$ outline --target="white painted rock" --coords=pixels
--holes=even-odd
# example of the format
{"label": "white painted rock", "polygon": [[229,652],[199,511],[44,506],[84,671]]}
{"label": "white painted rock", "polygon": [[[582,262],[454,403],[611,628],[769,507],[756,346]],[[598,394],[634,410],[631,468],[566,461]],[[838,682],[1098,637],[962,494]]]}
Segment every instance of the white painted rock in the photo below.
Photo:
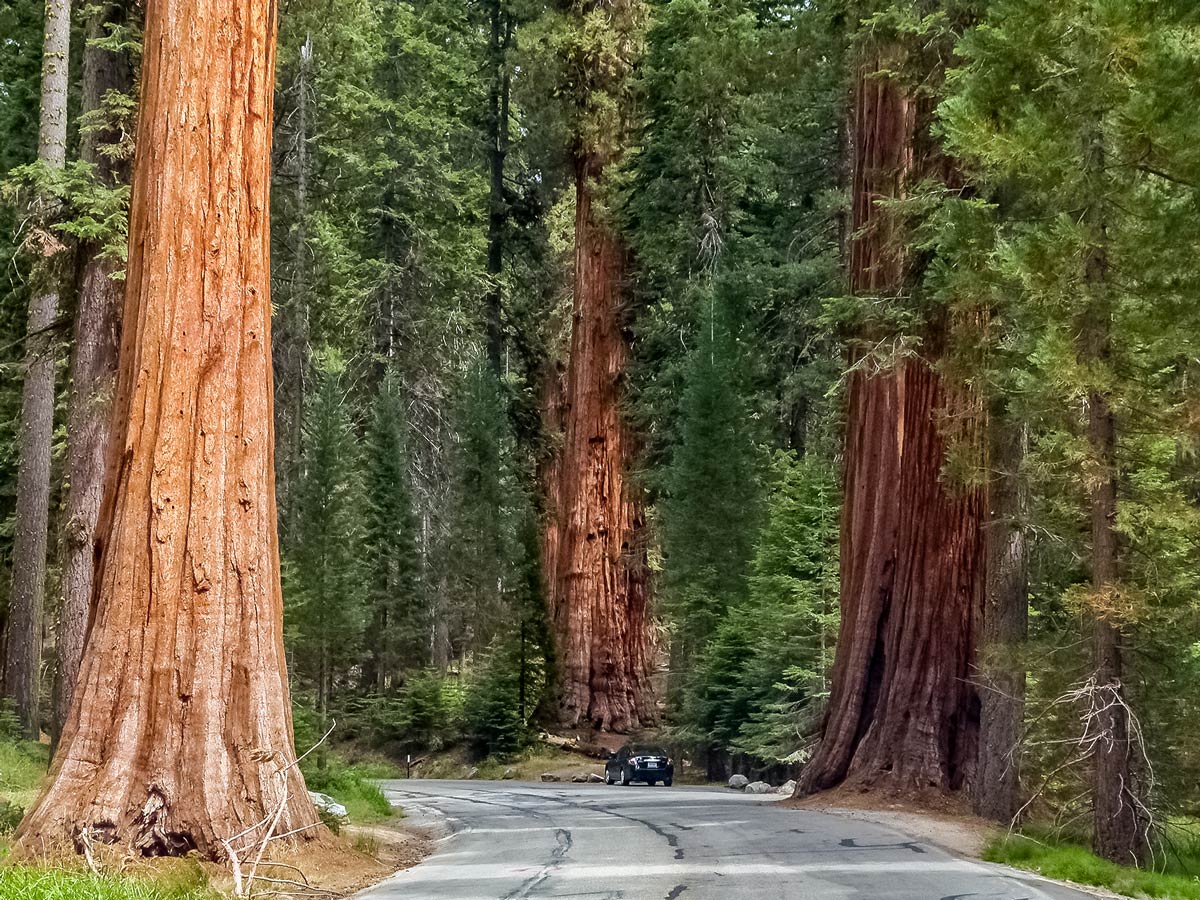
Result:
{"label": "white painted rock", "polygon": [[762,781],[757,781],[747,785],[745,788],[745,792],[749,794],[766,794],[771,792],[772,790],[771,786],[767,783]]}
{"label": "white painted rock", "polygon": [[589,783],[604,783],[604,777],[596,773],[590,773],[588,776]]}
{"label": "white painted rock", "polygon": [[796,787],[796,783],[793,779],[786,782],[786,783],[775,789],[776,793],[786,796],[790,796],[794,794]]}
{"label": "white painted rock", "polygon": [[743,775],[735,774],[728,780],[728,787],[735,790],[745,790],[750,780]]}
{"label": "white painted rock", "polygon": [[319,811],[339,820],[348,820],[348,812],[345,806],[339,803],[333,798],[326,794],[310,791],[309,796],[314,805]]}

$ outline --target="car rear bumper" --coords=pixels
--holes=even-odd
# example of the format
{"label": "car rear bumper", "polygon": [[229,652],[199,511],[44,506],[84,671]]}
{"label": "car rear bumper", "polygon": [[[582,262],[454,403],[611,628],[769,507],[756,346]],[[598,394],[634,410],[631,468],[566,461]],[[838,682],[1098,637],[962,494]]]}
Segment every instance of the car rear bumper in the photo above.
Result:
{"label": "car rear bumper", "polygon": [[652,779],[657,780],[668,780],[673,778],[673,767],[666,767],[662,768],[630,768],[631,780],[635,780],[639,781]]}

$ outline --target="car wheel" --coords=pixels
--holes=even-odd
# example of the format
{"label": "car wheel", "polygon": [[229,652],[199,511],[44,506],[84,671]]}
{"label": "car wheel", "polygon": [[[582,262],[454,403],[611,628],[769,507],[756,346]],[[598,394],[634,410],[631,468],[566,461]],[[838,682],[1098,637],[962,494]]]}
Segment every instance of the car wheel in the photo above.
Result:
{"label": "car wheel", "polygon": [[620,778],[619,784],[623,786],[629,786],[631,783],[626,769],[622,768]]}
{"label": "car wheel", "polygon": [[663,783],[665,787],[671,787],[673,783],[673,779],[669,778],[665,779]]}
{"label": "car wheel", "polygon": [[614,782],[610,771],[606,767],[604,778],[605,784],[611,786]]}

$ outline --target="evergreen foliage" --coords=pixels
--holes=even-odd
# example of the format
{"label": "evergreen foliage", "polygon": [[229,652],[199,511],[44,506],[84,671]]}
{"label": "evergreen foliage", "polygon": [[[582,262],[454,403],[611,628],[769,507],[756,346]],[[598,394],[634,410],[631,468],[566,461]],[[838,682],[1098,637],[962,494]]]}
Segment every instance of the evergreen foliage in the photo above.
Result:
{"label": "evergreen foliage", "polygon": [[389,375],[381,384],[366,437],[366,510],[363,549],[370,587],[368,601],[368,655],[364,686],[381,692],[390,689],[404,670],[424,666],[428,660],[428,610],[423,592],[418,527],[412,495],[403,398],[395,375]]}
{"label": "evergreen foliage", "polygon": [[[1200,402],[1200,263],[1200,17],[1193,3],[1134,0],[871,0],[618,0],[608,3],[525,0],[293,0],[281,7],[272,176],[272,285],[280,542],[297,743],[312,747],[336,719],[332,740],[414,755],[461,746],[477,756],[519,754],[553,705],[553,656],[542,581],[561,385],[570,369],[576,180],[582,157],[602,171],[594,214],[628,244],[619,320],[631,347],[629,370],[609,372],[624,397],[638,485],[646,487],[658,663],[670,659],[664,732],[720,769],[733,758],[753,769],[805,761],[825,702],[838,622],[839,478],[846,446],[841,392],[848,355],[883,372],[915,359],[1029,440],[1019,478],[1029,497],[1030,639],[1017,661],[1029,674],[1022,786],[1032,814],[1074,822],[1093,799],[1085,766],[1060,767],[1077,746],[1080,708],[1061,699],[1095,669],[1087,621],[1119,624],[1126,643],[1125,691],[1142,727],[1154,810],[1195,814],[1200,773]],[[53,176],[35,163],[43,12],[41,0],[11,0],[0,11],[0,622],[7,601],[30,257],[28,199],[35,193],[61,201],[53,233],[67,248],[99,240],[116,259],[124,252],[127,190],[104,187],[78,158],[79,138],[106,124],[131,138],[137,103],[119,95],[84,116],[72,108],[70,162]],[[846,107],[862,53],[886,45],[902,48],[893,67],[866,80],[901,84],[938,149],[918,148],[938,178],[912,181],[877,213],[895,219],[905,285],[882,296],[847,296],[854,125]],[[1107,475],[1116,475],[1119,578],[1103,591],[1091,586],[1089,496]],[[951,449],[940,463],[944,486],[976,488],[994,476],[979,450],[984,416],[965,424],[946,407],[939,423]],[[1104,251],[1106,353],[1083,353],[1081,335],[1098,306],[1086,264]],[[1099,459],[1086,427],[1097,396],[1112,406],[1117,430],[1114,465]],[[310,775],[340,785],[336,752],[321,751]],[[141,40],[136,30],[114,29],[102,40],[113,47]],[[72,306],[64,284],[62,335]]]}

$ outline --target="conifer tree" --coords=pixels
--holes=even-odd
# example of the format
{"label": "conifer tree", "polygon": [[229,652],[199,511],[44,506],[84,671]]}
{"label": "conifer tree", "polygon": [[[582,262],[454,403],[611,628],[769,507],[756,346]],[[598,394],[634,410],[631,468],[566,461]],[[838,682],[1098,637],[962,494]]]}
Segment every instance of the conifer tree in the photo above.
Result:
{"label": "conifer tree", "polygon": [[288,559],[289,569],[285,593],[289,615],[287,623],[295,677],[311,690],[322,733],[326,727],[338,678],[361,656],[367,595],[363,587],[363,496],[359,454],[345,378],[345,362],[332,351],[319,360],[319,382],[305,409],[305,449],[297,492],[300,528]]}
{"label": "conifer tree", "polygon": [[395,374],[386,377],[378,392],[366,438],[366,512],[364,534],[364,563],[369,577],[368,618],[368,657],[364,664],[364,685],[379,692],[393,688],[404,670],[425,665],[428,647],[428,611],[422,590],[418,538],[418,525],[413,507],[403,397]]}
{"label": "conifer tree", "polygon": [[739,367],[737,341],[724,308],[711,298],[710,320],[691,355],[681,405],[681,438],[667,478],[668,495],[662,505],[666,601],[676,629],[671,646],[673,671],[686,683],[687,673],[697,652],[702,648],[729,607],[744,599],[747,577],[758,525],[758,474],[746,408],[739,394],[745,379]]}
{"label": "conifer tree", "polygon": [[1173,11],[1122,0],[1075,0],[1052,8],[1025,0],[999,0],[961,46],[967,64],[954,78],[942,113],[949,142],[992,190],[1003,188],[1015,201],[990,211],[996,250],[985,259],[983,274],[1006,284],[1019,301],[1010,307],[1010,344],[1022,355],[1021,397],[1033,427],[1031,455],[1040,467],[1038,489],[1051,492],[1052,528],[1087,564],[1058,579],[1064,602],[1084,614],[1092,656],[1072,694],[1079,697],[1086,727],[1078,749],[1092,776],[1093,842],[1100,855],[1126,865],[1149,859],[1151,785],[1129,651],[1133,636],[1150,637],[1156,619],[1179,600],[1180,582],[1169,547],[1185,488],[1154,448],[1180,427],[1178,362],[1195,332],[1197,275],[1185,250],[1197,235],[1195,217],[1180,214],[1192,202],[1200,131],[1194,119],[1178,113],[1181,86],[1197,72],[1197,57],[1183,41]]}

